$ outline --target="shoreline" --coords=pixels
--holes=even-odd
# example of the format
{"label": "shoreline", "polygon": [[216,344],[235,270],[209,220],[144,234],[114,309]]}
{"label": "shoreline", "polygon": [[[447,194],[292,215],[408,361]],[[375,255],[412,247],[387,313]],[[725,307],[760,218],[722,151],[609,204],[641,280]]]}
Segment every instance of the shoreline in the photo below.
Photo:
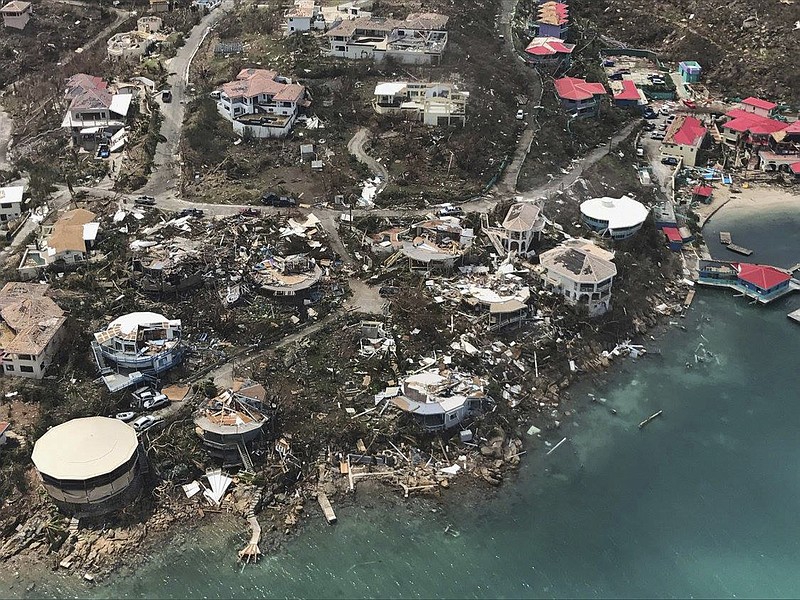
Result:
{"label": "shoreline", "polygon": [[791,190],[786,190],[770,185],[762,185],[756,184],[737,193],[732,193],[729,186],[715,186],[711,203],[707,205],[701,205],[695,211],[700,218],[698,224],[702,232],[714,216],[736,212],[737,216],[746,218],[756,216],[765,212],[777,212],[783,209],[800,208],[800,196],[793,194]]}

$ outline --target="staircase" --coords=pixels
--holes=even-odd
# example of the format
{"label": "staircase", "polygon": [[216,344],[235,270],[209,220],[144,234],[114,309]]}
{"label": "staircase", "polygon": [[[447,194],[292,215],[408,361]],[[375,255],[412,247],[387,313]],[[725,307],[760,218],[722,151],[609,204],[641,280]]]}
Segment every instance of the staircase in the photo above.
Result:
{"label": "staircase", "polygon": [[242,464],[244,467],[245,471],[252,473],[254,472],[254,466],[252,460],[246,447],[242,442],[237,443],[237,448]]}
{"label": "staircase", "polygon": [[70,520],[69,526],[68,530],[70,535],[74,535],[78,533],[80,525],[80,519],[74,515]]}
{"label": "staircase", "polygon": [[503,245],[499,229],[494,227],[489,227],[488,215],[485,213],[481,213],[481,224],[482,230],[486,235],[500,256],[506,256],[506,251]]}

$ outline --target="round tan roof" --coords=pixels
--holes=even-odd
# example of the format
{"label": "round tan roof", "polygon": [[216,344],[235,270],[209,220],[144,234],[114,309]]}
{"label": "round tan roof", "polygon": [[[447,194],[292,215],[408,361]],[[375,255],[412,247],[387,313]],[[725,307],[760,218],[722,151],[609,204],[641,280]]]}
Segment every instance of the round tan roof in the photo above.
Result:
{"label": "round tan roof", "polygon": [[37,441],[33,449],[32,459],[39,472],[59,480],[86,480],[109,473],[127,462],[136,451],[138,444],[136,433],[131,427],[116,419],[97,416],[71,420],[52,428]]}

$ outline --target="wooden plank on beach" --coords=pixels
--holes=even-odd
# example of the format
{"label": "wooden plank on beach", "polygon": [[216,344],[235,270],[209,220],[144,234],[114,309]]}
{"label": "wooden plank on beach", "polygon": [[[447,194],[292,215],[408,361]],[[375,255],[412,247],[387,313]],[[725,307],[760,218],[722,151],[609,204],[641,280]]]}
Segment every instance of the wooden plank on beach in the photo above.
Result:
{"label": "wooden plank on beach", "polygon": [[734,252],[738,253],[742,255],[747,256],[751,255],[754,252],[751,250],[732,243],[726,245],[728,249]]}
{"label": "wooden plank on beach", "polygon": [[334,524],[337,522],[337,518],[335,514],[331,504],[326,494],[320,491],[317,496],[318,502],[328,523],[330,524]]}
{"label": "wooden plank on beach", "polygon": [[720,231],[719,234],[720,243],[724,245],[726,245],[730,244],[732,240],[730,232]]}

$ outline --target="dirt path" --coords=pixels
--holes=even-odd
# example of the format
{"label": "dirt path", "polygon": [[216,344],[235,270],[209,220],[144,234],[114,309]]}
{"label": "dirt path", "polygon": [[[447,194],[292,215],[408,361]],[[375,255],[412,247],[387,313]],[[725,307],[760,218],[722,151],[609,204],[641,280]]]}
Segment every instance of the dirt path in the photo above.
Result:
{"label": "dirt path", "polygon": [[378,187],[378,192],[382,191],[388,183],[389,179],[389,173],[385,166],[369,155],[364,151],[363,146],[369,132],[369,128],[361,127],[350,140],[347,145],[348,152],[356,157],[358,161],[368,166],[374,175],[380,178],[381,182]]}
{"label": "dirt path", "polygon": [[10,168],[10,163],[8,160],[8,151],[13,129],[13,122],[8,114],[0,109],[0,170],[6,170]]}

